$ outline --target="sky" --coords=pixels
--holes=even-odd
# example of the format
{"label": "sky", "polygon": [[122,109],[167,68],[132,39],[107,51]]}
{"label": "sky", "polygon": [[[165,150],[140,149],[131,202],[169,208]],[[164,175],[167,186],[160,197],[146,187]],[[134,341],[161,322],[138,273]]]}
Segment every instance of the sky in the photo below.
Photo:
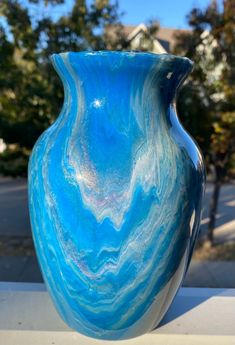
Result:
{"label": "sky", "polygon": [[[190,11],[193,7],[205,8],[212,0],[118,0],[120,10],[125,12],[121,20],[123,24],[130,25],[137,25],[141,23],[145,23],[148,19],[155,19],[159,21],[161,26],[177,28],[188,28],[186,16]],[[62,5],[62,8],[65,7],[69,8],[73,2],[73,0],[66,0],[64,5]],[[223,0],[217,0],[220,5]],[[92,0],[87,0],[88,4],[92,2]]]}
{"label": "sky", "polygon": [[184,28],[188,28],[187,23],[186,16],[190,11],[193,7],[197,7],[204,8],[210,3],[210,0],[119,0],[120,9],[126,12],[121,21],[125,24],[137,25],[151,18],[156,19],[160,22],[160,25],[165,27]]}

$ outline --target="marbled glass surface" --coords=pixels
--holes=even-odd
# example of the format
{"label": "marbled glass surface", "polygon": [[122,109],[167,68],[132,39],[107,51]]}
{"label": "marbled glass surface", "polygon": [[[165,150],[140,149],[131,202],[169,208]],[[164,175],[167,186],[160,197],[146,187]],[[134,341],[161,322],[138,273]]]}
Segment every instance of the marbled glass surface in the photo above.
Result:
{"label": "marbled glass surface", "polygon": [[152,330],[164,316],[182,281],[190,259],[200,223],[201,204],[204,187],[204,170],[202,158],[196,145],[182,127],[177,117],[174,102],[176,90],[191,70],[191,62],[187,59],[165,54],[161,55],[127,52],[83,52],[56,54],[52,56],[53,64],[63,82],[65,95],[63,107],[55,123],[43,133],[34,147],[29,166],[29,199],[31,223],[36,250],[43,276],[51,296],[60,315],[71,327],[88,336],[105,339],[123,339],[137,336]]}

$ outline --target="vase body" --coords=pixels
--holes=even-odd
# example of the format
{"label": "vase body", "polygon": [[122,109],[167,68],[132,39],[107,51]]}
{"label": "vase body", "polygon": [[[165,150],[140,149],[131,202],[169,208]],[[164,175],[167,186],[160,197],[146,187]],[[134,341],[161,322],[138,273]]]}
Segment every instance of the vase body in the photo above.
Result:
{"label": "vase body", "polygon": [[104,339],[123,339],[138,336],[154,329],[164,316],[181,284],[189,263],[199,226],[205,178],[202,157],[196,145],[182,127],[177,117],[174,102],[176,90],[192,68],[189,59],[166,55],[158,55],[146,53],[85,52],[53,55],[52,61],[63,82],[65,95],[64,104],[60,115],[53,125],[43,133],[34,147],[29,164],[29,196],[30,216],[36,250],[43,276],[49,292],[60,315],[68,325],[79,332],[92,337]]}

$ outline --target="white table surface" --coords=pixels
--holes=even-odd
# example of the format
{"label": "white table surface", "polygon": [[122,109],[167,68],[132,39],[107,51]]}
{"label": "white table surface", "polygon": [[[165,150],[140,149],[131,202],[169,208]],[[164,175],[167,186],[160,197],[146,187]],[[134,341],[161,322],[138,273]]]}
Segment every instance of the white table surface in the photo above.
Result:
{"label": "white table surface", "polygon": [[168,345],[205,345],[209,344],[216,345],[235,345],[235,289],[181,288],[176,298],[161,325],[153,332],[140,337],[124,341],[100,341],[86,337],[75,332],[67,327],[58,315],[43,284],[17,283],[6,283],[0,282],[0,345],[95,345],[103,344],[108,345]]}

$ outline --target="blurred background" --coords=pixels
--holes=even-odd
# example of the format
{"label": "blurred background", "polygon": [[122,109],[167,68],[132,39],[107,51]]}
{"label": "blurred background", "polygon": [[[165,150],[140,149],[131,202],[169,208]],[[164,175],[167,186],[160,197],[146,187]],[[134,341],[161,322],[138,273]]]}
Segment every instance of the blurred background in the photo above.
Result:
{"label": "blurred background", "polygon": [[129,50],[150,51],[156,53],[171,53],[188,57],[195,62],[194,70],[183,86],[178,96],[177,105],[180,119],[187,130],[197,141],[204,155],[208,177],[203,217],[198,243],[184,285],[188,286],[227,287],[235,287],[235,93],[235,0],[214,1],[168,0],[122,0],[118,1],[100,0],[0,0],[0,281],[41,282],[42,278],[38,266],[32,241],[27,202],[27,165],[31,150],[39,135],[53,123],[59,113],[63,100],[63,91],[62,86],[48,59],[49,55],[56,52],[90,50]]}

